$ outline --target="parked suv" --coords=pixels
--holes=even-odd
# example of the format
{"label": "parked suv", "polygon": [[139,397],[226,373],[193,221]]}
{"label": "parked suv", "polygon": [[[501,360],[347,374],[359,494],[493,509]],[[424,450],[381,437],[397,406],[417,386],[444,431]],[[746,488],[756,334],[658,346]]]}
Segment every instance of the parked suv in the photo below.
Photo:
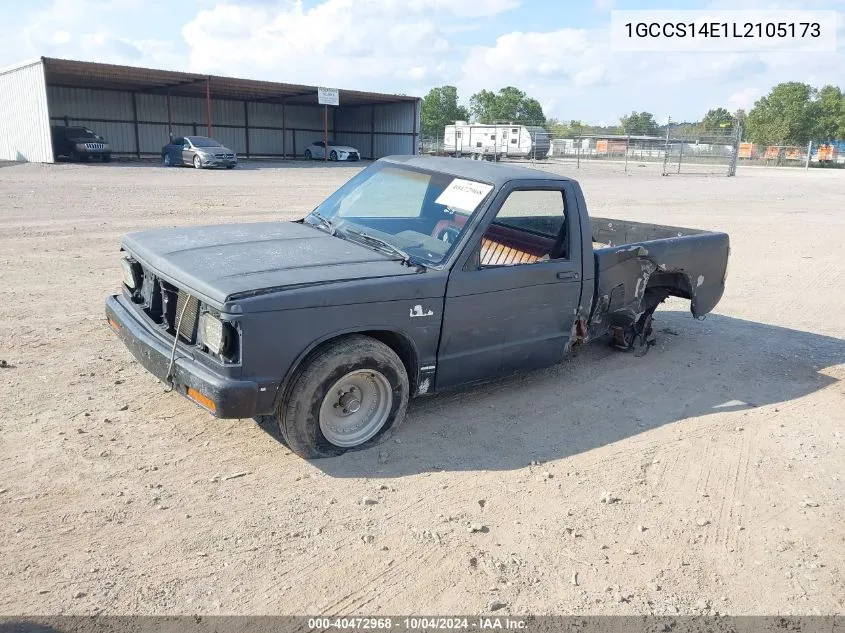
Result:
{"label": "parked suv", "polygon": [[63,156],[75,160],[87,160],[94,157],[108,163],[111,159],[111,148],[109,143],[103,138],[90,129],[84,127],[52,126],[51,130],[54,159]]}

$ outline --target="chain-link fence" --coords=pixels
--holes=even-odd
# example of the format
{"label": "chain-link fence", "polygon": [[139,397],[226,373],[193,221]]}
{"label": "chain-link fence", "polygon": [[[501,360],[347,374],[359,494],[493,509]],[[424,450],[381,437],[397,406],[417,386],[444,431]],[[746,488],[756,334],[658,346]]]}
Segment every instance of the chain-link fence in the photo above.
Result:
{"label": "chain-link fence", "polygon": [[747,165],[773,167],[797,167],[807,169],[811,167],[832,167],[845,168],[845,142],[839,141],[826,141],[820,142],[814,141],[805,146],[787,145],[760,145],[748,142],[744,142],[740,144],[738,156],[740,166]]}
{"label": "chain-link fence", "polygon": [[[665,174],[735,175],[740,148],[741,128],[735,128],[707,131],[686,124],[670,125],[650,134],[625,133],[618,130],[608,133],[550,126],[534,125],[530,123],[512,124],[493,124],[467,124],[461,133],[460,126],[447,126],[443,133],[424,134],[422,138],[422,153],[501,161],[513,161],[537,163],[574,163],[577,169],[582,163],[601,162],[616,165],[622,172],[638,166],[653,166]],[[533,145],[526,150],[522,143],[526,135],[517,133],[517,124],[529,130]],[[511,151],[516,143],[515,136],[519,138],[519,155]],[[504,138],[502,126],[514,126],[507,132],[511,135]]]}
{"label": "chain-link fence", "polygon": [[579,166],[581,162],[604,161],[618,163],[625,172],[631,167],[652,164],[659,165],[663,174],[735,175],[741,130],[709,132],[688,131],[683,128],[675,129],[669,126],[663,135],[616,134],[575,136],[574,138],[552,139],[549,160],[572,162]]}

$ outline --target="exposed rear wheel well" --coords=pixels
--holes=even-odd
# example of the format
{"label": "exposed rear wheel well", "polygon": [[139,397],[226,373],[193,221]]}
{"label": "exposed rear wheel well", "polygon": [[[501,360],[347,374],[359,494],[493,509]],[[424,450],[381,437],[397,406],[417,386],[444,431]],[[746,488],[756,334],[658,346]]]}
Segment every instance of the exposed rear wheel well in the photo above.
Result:
{"label": "exposed rear wheel well", "polygon": [[655,272],[649,278],[641,304],[642,312],[653,308],[661,303],[669,296],[675,296],[687,299],[692,300],[694,293],[687,275],[676,272],[671,273],[663,272]]}

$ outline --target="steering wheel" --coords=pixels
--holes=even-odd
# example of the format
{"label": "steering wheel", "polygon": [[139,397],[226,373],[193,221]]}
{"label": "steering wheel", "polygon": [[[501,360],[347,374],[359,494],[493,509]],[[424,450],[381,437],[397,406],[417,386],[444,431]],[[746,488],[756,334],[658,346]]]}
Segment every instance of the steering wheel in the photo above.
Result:
{"label": "steering wheel", "polygon": [[436,232],[434,236],[435,238],[448,244],[453,244],[459,237],[461,229],[456,226],[446,226]]}
{"label": "steering wheel", "polygon": [[456,214],[453,219],[445,219],[437,222],[431,234],[435,238],[451,245],[456,242],[467,219]]}

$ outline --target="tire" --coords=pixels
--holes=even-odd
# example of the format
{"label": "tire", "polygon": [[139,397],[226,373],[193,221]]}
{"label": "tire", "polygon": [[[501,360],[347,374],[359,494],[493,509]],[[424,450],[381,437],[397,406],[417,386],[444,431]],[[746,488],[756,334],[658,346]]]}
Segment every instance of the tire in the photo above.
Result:
{"label": "tire", "polygon": [[232,169],[233,169],[237,166],[235,165],[227,165],[226,168],[231,170]]}
{"label": "tire", "polygon": [[289,448],[303,458],[313,459],[337,456],[349,450],[367,448],[389,437],[404,420],[409,398],[409,383],[406,369],[397,354],[386,345],[368,336],[352,335],[328,343],[311,354],[294,373],[286,394],[276,413],[280,431]]}
{"label": "tire", "polygon": [[194,168],[198,169],[202,169],[202,164],[199,155],[195,155],[193,159],[193,164]]}
{"label": "tire", "polygon": [[167,154],[163,154],[162,159],[163,165],[166,167],[171,167],[172,165],[172,160],[170,155],[166,153]]}
{"label": "tire", "polygon": [[310,150],[305,150],[304,155],[305,160],[312,160],[312,155]]}
{"label": "tire", "polygon": [[332,161],[336,161],[338,160],[338,156],[337,152],[333,150],[333,151],[330,152],[329,159]]}
{"label": "tire", "polygon": [[101,160],[104,164],[105,163],[111,162],[111,155],[109,154],[105,154],[101,156]]}

